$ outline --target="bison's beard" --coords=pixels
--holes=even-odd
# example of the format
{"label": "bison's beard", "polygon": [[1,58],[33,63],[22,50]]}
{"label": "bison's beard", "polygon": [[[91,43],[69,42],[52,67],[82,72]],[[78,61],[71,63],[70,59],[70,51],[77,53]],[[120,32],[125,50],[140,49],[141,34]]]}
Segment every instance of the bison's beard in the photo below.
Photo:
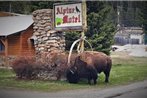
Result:
{"label": "bison's beard", "polygon": [[66,75],[67,81],[70,83],[78,83],[79,79],[79,76],[77,72],[71,72],[73,71],[69,69],[68,71],[67,69]]}

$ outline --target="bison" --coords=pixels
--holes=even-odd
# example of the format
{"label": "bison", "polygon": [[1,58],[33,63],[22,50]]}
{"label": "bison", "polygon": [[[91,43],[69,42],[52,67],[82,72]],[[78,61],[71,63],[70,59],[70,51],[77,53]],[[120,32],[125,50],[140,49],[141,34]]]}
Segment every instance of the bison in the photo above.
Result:
{"label": "bison", "polygon": [[105,54],[101,52],[91,51],[86,51],[80,54],[76,57],[74,65],[69,68],[68,69],[66,73],[66,77],[69,83],[78,83],[81,78],[85,78],[88,79],[88,83],[91,84],[91,80],[93,80],[95,85],[98,82],[96,81],[98,77],[97,74],[103,72],[104,72],[105,76],[105,81],[106,83],[109,82],[109,76],[111,68],[112,62],[110,57]]}

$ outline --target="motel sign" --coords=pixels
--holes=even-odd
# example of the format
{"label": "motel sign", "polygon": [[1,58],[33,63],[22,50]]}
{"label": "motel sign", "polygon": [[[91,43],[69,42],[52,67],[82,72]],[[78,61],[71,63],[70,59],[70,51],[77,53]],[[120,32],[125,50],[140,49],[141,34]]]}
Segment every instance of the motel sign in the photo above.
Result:
{"label": "motel sign", "polygon": [[54,7],[54,27],[56,30],[60,30],[64,31],[65,30],[82,30],[84,20],[83,22],[83,14],[84,10],[83,12],[83,7],[82,3],[68,3],[66,4],[55,4]]}

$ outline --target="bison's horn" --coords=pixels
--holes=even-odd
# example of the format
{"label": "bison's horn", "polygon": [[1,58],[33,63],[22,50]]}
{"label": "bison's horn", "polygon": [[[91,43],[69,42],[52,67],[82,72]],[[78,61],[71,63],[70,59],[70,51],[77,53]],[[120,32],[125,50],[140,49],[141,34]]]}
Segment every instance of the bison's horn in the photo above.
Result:
{"label": "bison's horn", "polygon": [[74,67],[76,71],[77,69],[76,65],[75,67]]}
{"label": "bison's horn", "polygon": [[70,71],[73,75],[75,73],[70,69]]}

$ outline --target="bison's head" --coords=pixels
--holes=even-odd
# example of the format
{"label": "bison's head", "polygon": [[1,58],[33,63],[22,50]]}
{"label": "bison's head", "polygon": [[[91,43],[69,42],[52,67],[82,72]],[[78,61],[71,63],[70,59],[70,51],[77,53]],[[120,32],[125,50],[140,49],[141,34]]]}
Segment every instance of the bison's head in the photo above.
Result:
{"label": "bison's head", "polygon": [[74,65],[67,69],[66,76],[67,79],[69,83],[78,83],[79,80],[82,73],[85,72],[85,67],[86,63],[80,59],[80,56],[79,56],[77,57],[76,57]]}
{"label": "bison's head", "polygon": [[66,77],[69,83],[78,83],[79,79],[79,77],[77,69],[75,66],[71,66],[73,67],[68,68],[66,72]]}

